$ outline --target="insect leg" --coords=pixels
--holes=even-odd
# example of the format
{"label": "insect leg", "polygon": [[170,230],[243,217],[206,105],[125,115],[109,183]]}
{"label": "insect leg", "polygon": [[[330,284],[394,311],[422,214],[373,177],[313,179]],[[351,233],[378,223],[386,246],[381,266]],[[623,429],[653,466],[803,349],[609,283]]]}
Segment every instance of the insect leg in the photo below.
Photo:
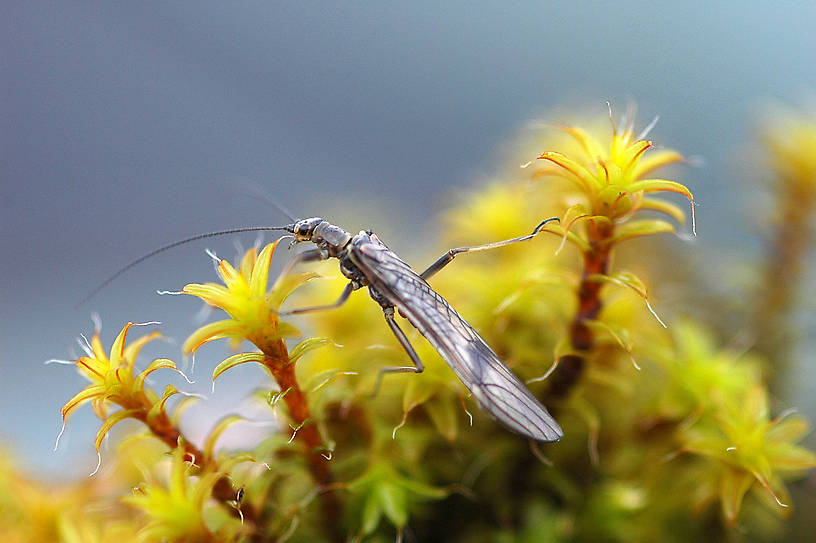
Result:
{"label": "insect leg", "polygon": [[296,265],[305,262],[314,262],[324,260],[327,258],[323,252],[319,249],[314,248],[305,250],[295,255],[283,269],[280,274],[281,277],[288,275]]}
{"label": "insect leg", "polygon": [[343,305],[348,299],[350,295],[354,290],[354,284],[350,282],[346,286],[337,300],[333,303],[324,305],[307,307],[284,311],[279,312],[279,315],[289,315],[320,311],[337,308]]}
{"label": "insect leg", "polygon": [[393,306],[384,308],[384,316],[387,323],[405,351],[406,351],[414,366],[390,367],[380,368],[372,396],[375,396],[379,390],[384,374],[389,373],[403,373],[407,372],[420,373],[424,371],[424,365],[405,334],[395,320]]}
{"label": "insect leg", "polygon": [[537,225],[531,234],[501,241],[475,246],[468,246],[451,249],[445,253],[425,270],[419,275],[426,280],[438,272],[454,259],[457,254],[461,253],[488,250],[506,246],[511,244],[528,240],[536,236],[543,228],[548,223],[552,221],[558,221],[558,218],[554,217],[545,220]]}
{"label": "insect leg", "polygon": [[[325,305],[305,307],[292,310],[282,311],[277,314],[281,315],[288,315],[312,312],[336,308],[342,306],[354,290],[352,283],[349,283],[345,288],[338,299],[334,303]],[[297,264],[304,262],[312,262],[326,259],[325,253],[319,249],[309,249],[299,253],[293,258],[281,272],[282,277],[288,275]]]}

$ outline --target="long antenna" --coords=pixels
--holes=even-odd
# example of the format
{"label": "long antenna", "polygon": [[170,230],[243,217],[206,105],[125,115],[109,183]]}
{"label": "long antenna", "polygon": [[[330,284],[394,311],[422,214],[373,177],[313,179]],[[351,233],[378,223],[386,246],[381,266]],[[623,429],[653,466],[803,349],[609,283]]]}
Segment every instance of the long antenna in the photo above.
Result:
{"label": "long antenna", "polygon": [[194,241],[231,234],[260,231],[286,231],[292,233],[294,225],[281,226],[283,227],[272,226],[246,227],[216,231],[201,234],[177,241],[158,248],[140,257],[121,268],[105,280],[90,292],[73,307],[77,309],[120,276],[139,264],[163,252]]}

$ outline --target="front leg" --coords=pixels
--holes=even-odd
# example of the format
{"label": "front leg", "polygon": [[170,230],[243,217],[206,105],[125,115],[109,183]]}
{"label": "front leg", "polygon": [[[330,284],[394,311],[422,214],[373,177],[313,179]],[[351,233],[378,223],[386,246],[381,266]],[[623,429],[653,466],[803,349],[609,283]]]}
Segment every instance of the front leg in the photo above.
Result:
{"label": "front leg", "polygon": [[300,314],[320,311],[337,308],[343,305],[347,301],[351,294],[355,289],[354,283],[350,282],[346,286],[337,300],[330,304],[300,308],[292,310],[280,311],[278,314],[283,316],[288,315]]}
{"label": "front leg", "polygon": [[[342,306],[347,300],[352,292],[357,289],[354,282],[350,282],[344,289],[338,299],[334,302],[330,304],[300,308],[292,310],[280,311],[278,315],[293,315],[332,309]],[[281,277],[288,275],[297,264],[304,262],[312,262],[326,260],[328,257],[326,252],[320,249],[312,248],[297,254],[287,265],[281,273]]]}
{"label": "front leg", "polygon": [[288,275],[294,268],[298,264],[306,262],[314,262],[326,260],[328,258],[328,254],[323,250],[316,248],[312,248],[303,251],[295,255],[283,269],[280,274],[281,277]]}

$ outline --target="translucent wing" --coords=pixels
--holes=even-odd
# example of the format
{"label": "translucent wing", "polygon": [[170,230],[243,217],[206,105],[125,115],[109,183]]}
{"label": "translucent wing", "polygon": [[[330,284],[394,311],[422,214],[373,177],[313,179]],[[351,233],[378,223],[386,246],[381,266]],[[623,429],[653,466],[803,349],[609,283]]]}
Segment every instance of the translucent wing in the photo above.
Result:
{"label": "translucent wing", "polygon": [[511,372],[471,326],[436,292],[404,262],[374,235],[362,232],[354,237],[351,258],[364,274],[373,288],[391,302],[434,347],[478,401],[480,405],[511,430],[539,441],[555,441],[564,436],[560,426],[520,380]]}

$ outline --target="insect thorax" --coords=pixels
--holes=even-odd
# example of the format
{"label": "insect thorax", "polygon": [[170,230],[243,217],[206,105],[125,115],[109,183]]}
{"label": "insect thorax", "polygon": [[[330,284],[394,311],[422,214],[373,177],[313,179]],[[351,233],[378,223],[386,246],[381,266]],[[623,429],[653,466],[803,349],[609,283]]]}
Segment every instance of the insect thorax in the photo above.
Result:
{"label": "insect thorax", "polygon": [[330,257],[339,258],[352,238],[351,234],[345,230],[326,221],[321,221],[314,229],[311,240],[321,248],[327,251]]}

